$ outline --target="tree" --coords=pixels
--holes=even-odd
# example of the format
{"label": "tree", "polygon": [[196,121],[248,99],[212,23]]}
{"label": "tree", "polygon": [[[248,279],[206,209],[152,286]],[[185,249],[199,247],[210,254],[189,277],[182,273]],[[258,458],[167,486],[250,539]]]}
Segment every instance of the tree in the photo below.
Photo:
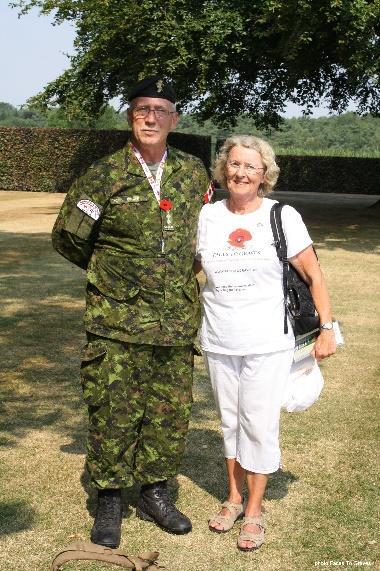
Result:
{"label": "tree", "polygon": [[208,120],[201,124],[197,124],[193,115],[189,114],[181,115],[177,131],[205,135],[212,135],[219,139],[223,139],[232,134],[250,134],[268,139],[277,153],[299,154],[352,155],[380,157],[380,118],[372,117],[368,115],[361,117],[354,113],[348,112],[338,116],[314,118],[304,117],[285,119],[278,130],[262,131],[257,129],[252,119],[246,115],[239,116],[235,127],[225,128],[216,126],[212,121]]}
{"label": "tree", "polygon": [[103,106],[102,111],[95,117],[80,118],[80,117],[70,119],[67,115],[64,108],[58,107],[41,110],[35,107],[22,106],[20,110],[8,103],[4,102],[0,102],[0,126],[17,127],[69,128],[76,129],[82,128],[103,129],[128,129],[127,118],[121,114],[117,113],[113,107],[107,105]]}
{"label": "tree", "polygon": [[14,0],[13,5],[24,13],[37,6],[43,14],[54,13],[55,24],[70,20],[76,25],[75,53],[71,58],[71,67],[34,98],[32,102],[44,106],[59,105],[65,107],[71,116],[95,116],[110,98],[120,96],[125,102],[131,85],[138,79],[149,74],[160,74],[173,80],[183,110],[192,106],[202,120],[213,117],[221,123],[234,123],[240,114],[248,113],[259,127],[277,126],[286,103],[290,101],[302,105],[306,113],[322,100],[335,112],[344,112],[350,100],[354,100],[360,113],[379,114],[380,0],[164,0],[56,0]]}
{"label": "tree", "polygon": [[11,105],[11,104],[4,102],[0,102],[0,121],[6,120],[10,117],[14,116],[17,112],[16,108]]}
{"label": "tree", "polygon": [[49,109],[45,112],[46,122],[45,126],[49,128],[67,128],[78,129],[82,128],[101,129],[123,129],[127,128],[127,121],[110,106],[104,105],[100,113],[95,117],[68,117],[65,108],[60,107],[58,108]]}
{"label": "tree", "polygon": [[45,120],[43,116],[35,109],[25,107],[20,110],[8,103],[4,102],[0,102],[0,126],[36,127],[40,127],[44,126]]}

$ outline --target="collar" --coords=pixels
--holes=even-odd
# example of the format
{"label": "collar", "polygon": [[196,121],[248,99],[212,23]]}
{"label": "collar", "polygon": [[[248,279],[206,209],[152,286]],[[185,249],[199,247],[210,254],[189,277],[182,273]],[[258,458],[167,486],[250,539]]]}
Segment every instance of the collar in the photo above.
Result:
{"label": "collar", "polygon": [[[130,143],[128,143],[125,148],[124,157],[126,172],[129,175],[145,178],[145,174],[139,162],[134,154]],[[161,184],[163,184],[171,177],[173,173],[180,169],[182,165],[181,161],[178,156],[175,149],[169,146],[167,146],[168,155],[165,163],[164,168]]]}

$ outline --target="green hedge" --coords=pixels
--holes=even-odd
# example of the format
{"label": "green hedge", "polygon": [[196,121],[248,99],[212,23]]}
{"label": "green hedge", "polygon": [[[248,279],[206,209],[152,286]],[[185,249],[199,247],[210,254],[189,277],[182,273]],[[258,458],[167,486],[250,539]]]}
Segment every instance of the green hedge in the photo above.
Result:
{"label": "green hedge", "polygon": [[[122,130],[98,131],[100,130],[24,128],[0,127],[0,189],[9,190],[56,192],[65,192],[73,180],[93,162],[102,157],[119,149],[126,144],[130,132]],[[170,133],[169,138],[169,144],[201,158],[208,170],[210,166],[211,138],[202,136],[177,133]]]}
{"label": "green hedge", "polygon": [[[73,180],[94,161],[121,148],[128,140],[129,132],[124,130],[112,130],[108,131],[86,130],[0,127],[0,189],[13,190],[56,192],[65,192]],[[280,177],[276,188],[281,191],[380,194],[378,175],[380,168],[380,159],[372,158],[317,156],[285,156],[281,155],[277,158],[281,171]],[[211,157],[211,138],[202,136],[174,132],[169,135],[169,144],[201,158],[209,170]]]}
{"label": "green hedge", "polygon": [[380,193],[379,175],[380,169],[380,159],[376,158],[343,157],[323,156],[280,156],[276,157],[281,171],[276,190],[283,191],[310,192],[368,194],[372,195]]}
{"label": "green hedge", "polygon": [[[365,194],[380,194],[380,187],[378,174],[380,170],[380,158],[374,158],[319,156],[299,156],[277,155],[276,160],[280,168],[280,175],[275,190],[284,191]],[[224,139],[218,139],[216,145],[216,153],[223,143]]]}

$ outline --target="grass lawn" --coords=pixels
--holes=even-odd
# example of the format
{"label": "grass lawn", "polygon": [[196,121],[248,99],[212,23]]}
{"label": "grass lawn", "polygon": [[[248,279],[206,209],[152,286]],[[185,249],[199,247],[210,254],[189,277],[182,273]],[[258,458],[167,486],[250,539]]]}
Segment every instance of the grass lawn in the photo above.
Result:
{"label": "grass lawn", "polygon": [[[202,358],[196,360],[195,400],[186,453],[179,477],[171,484],[178,506],[193,519],[193,533],[182,537],[167,534],[154,525],[135,518],[136,489],[126,490],[121,549],[134,555],[147,550],[160,550],[160,561],[170,571],[302,571],[337,566],[379,569],[379,474],[378,451],[379,401],[378,397],[379,357],[379,273],[378,236],[379,209],[349,202],[342,205],[309,199],[294,202],[303,214],[316,245],[333,300],[334,314],[341,322],[347,345],[322,366],[326,385],[319,402],[305,413],[285,414],[282,419],[283,470],[271,477],[265,500],[267,531],[265,545],[255,553],[240,553],[235,549],[238,525],[229,533],[221,535],[209,533],[206,521],[226,495],[221,435]],[[0,304],[1,392],[0,415],[0,571],[47,571],[55,554],[70,542],[88,539],[94,515],[94,498],[84,470],[86,423],[86,410],[82,403],[78,375],[81,347],[85,341],[81,320],[84,304],[84,273],[60,257],[51,249],[49,230],[61,197],[46,195],[46,206],[36,194],[28,207],[23,200],[25,193],[20,193],[20,217],[15,205],[0,217]],[[79,562],[67,564],[64,569],[98,571],[113,568],[101,563]],[[7,193],[0,193],[0,208],[7,203]]]}

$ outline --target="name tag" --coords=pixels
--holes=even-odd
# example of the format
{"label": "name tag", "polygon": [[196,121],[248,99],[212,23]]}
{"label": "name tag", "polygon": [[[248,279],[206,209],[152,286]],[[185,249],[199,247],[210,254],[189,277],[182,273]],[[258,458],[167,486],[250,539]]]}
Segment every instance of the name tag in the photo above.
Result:
{"label": "name tag", "polygon": [[143,202],[147,201],[147,198],[139,196],[140,195],[133,195],[135,196],[130,196],[126,197],[125,201],[131,203]]}
{"label": "name tag", "polygon": [[131,204],[129,205],[143,203],[148,201],[148,198],[143,196],[135,195],[131,196],[127,196],[123,195],[124,196],[119,196],[111,198],[111,204],[118,204],[122,205]]}

